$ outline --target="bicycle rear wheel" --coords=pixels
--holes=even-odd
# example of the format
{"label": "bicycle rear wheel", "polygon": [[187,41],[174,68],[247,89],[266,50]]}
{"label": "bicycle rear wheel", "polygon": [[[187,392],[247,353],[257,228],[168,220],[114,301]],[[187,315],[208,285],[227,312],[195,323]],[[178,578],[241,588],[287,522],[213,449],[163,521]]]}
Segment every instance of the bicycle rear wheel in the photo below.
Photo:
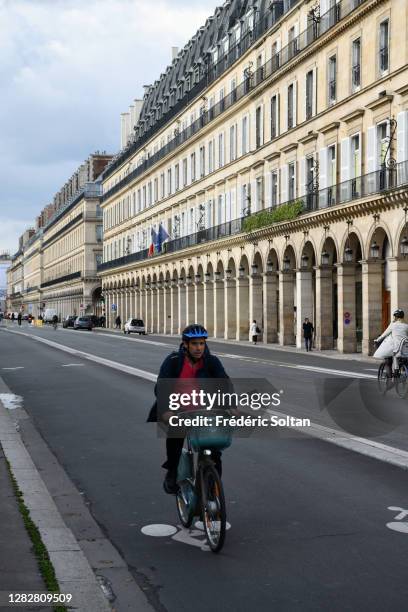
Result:
{"label": "bicycle rear wheel", "polygon": [[216,469],[211,465],[207,465],[202,469],[201,478],[201,496],[204,528],[209,546],[212,552],[216,553],[220,551],[224,545],[226,529],[226,512],[225,501],[222,482]]}
{"label": "bicycle rear wheel", "polygon": [[399,368],[399,374],[396,380],[396,391],[398,396],[403,399],[407,397],[408,393],[408,369],[405,364],[401,364]]}

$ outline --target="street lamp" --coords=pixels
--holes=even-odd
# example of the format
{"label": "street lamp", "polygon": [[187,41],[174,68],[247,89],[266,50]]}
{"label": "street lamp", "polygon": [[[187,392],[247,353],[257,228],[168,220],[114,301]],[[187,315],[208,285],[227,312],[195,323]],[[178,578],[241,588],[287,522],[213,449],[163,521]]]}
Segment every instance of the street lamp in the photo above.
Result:
{"label": "street lamp", "polygon": [[303,254],[301,258],[301,268],[303,269],[307,269],[308,267],[309,258],[307,254]]}
{"label": "street lamp", "polygon": [[283,269],[286,273],[287,272],[290,270],[290,258],[286,255],[284,259],[283,260]]}
{"label": "street lamp", "polygon": [[208,271],[204,274],[205,282],[209,282],[210,281],[210,277],[211,277],[210,273]]}
{"label": "street lamp", "polygon": [[199,273],[195,274],[195,282],[198,283],[199,283],[201,279],[201,275],[202,274]]}
{"label": "street lamp", "polygon": [[321,264],[324,266],[328,265],[330,260],[330,255],[326,250],[322,252],[321,257]]}
{"label": "street lamp", "polygon": [[252,275],[256,275],[258,271],[258,266],[255,262],[253,263],[252,263],[251,267],[251,271]]}
{"label": "street lamp", "polygon": [[221,272],[220,274],[219,270],[216,270],[215,274],[214,272],[215,281],[219,281],[221,276]]}
{"label": "street lamp", "polygon": [[273,271],[273,261],[270,259],[268,259],[266,265],[266,269],[267,273],[272,273]]}
{"label": "street lamp", "polygon": [[192,281],[192,278],[190,274],[188,274],[186,278],[186,283],[188,286],[191,285]]}
{"label": "street lamp", "polygon": [[370,248],[370,252],[371,256],[373,259],[377,259],[379,256],[380,247],[379,246],[375,240],[374,240],[371,245]]}
{"label": "street lamp", "polygon": [[353,260],[353,251],[350,245],[350,226],[353,222],[352,220],[348,220],[347,223],[348,227],[347,246],[345,249],[344,255],[344,259],[346,263],[351,263]]}
{"label": "street lamp", "polygon": [[239,278],[242,279],[244,278],[245,274],[245,270],[244,266],[240,265],[239,270]]}
{"label": "street lamp", "polygon": [[231,279],[232,274],[232,270],[229,268],[228,267],[225,271],[226,279],[229,280]]}

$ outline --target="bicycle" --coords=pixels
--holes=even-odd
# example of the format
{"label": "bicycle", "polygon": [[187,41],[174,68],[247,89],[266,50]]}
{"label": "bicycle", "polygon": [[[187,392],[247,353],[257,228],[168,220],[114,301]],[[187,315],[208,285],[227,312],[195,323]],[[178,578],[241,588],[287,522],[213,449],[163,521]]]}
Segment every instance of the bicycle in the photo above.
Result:
{"label": "bicycle", "polygon": [[[232,429],[228,426],[217,427],[214,421],[216,414],[211,414],[209,426],[193,427],[188,430],[186,437],[187,449],[183,448],[178,469],[177,481],[178,489],[176,500],[178,515],[183,526],[190,528],[195,516],[202,517],[206,538],[211,551],[217,553],[221,550],[225,542],[226,526],[226,506],[223,486],[221,478],[216,468],[213,456],[214,451],[220,451],[230,446],[232,439]],[[194,452],[198,454],[196,464],[194,468]]]}
{"label": "bicycle", "polygon": [[53,322],[52,325],[53,329],[56,330],[58,329],[58,324],[57,322]]}
{"label": "bicycle", "polygon": [[[398,396],[402,399],[406,398],[408,395],[408,358],[402,353],[406,350],[402,345],[399,350],[400,355],[398,355],[398,369],[394,371],[393,368],[393,361],[392,357],[388,357],[380,364],[377,377],[379,390],[383,395],[395,385],[395,389]],[[404,341],[403,344],[406,344],[408,349],[408,342]]]}

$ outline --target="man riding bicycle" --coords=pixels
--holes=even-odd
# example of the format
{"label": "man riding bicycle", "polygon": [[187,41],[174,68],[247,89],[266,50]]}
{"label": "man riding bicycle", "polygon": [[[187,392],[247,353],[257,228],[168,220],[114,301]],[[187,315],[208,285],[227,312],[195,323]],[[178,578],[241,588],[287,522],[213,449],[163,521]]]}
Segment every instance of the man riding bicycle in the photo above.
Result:
{"label": "man riding bicycle", "polygon": [[[158,380],[163,379],[207,379],[212,378],[229,379],[219,359],[211,354],[207,345],[208,332],[201,324],[193,324],[186,327],[182,333],[182,342],[178,351],[174,351],[165,359],[160,368]],[[168,470],[163,485],[165,491],[169,494],[177,494],[177,470],[184,442],[184,437],[171,437],[168,432],[166,442],[167,461],[161,466]],[[156,400],[150,411],[147,422],[155,422],[159,421],[158,409],[158,388],[156,383],[155,390]],[[221,452],[214,452],[213,454],[217,469],[221,475]]]}
{"label": "man riding bicycle", "polygon": [[[394,320],[380,336],[374,341],[376,344],[380,344],[386,337],[391,336],[392,340],[392,368],[393,372],[399,372],[398,353],[402,341],[408,339],[408,325],[404,319],[404,311],[398,308],[393,312]],[[391,376],[392,372],[390,371],[391,363],[390,365],[391,355],[387,358],[387,363],[388,375]]]}
{"label": "man riding bicycle", "polygon": [[58,323],[58,317],[55,313],[52,318],[52,325],[54,329],[57,329]]}

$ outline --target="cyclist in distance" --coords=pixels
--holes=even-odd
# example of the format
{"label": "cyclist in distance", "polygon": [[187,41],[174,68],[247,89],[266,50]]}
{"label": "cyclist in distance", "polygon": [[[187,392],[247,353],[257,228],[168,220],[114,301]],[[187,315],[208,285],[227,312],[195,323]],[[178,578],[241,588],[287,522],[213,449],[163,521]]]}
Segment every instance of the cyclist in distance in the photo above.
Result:
{"label": "cyclist in distance", "polygon": [[55,330],[57,329],[58,325],[58,317],[55,313],[55,315],[53,315],[52,320],[52,325]]}
{"label": "cyclist in distance", "polygon": [[376,345],[380,343],[387,337],[391,335],[393,346],[393,370],[398,372],[398,360],[395,356],[399,349],[400,345],[403,340],[408,339],[408,325],[405,321],[404,316],[404,311],[398,308],[393,313],[394,319],[383,333],[375,341]]}
{"label": "cyclist in distance", "polygon": [[[207,379],[212,378],[229,379],[220,360],[215,356],[211,354],[207,345],[208,332],[201,324],[193,324],[186,327],[182,333],[182,342],[178,350],[167,356],[160,368],[158,380],[166,378],[171,379]],[[183,446],[184,441],[183,437],[171,437],[167,434],[166,443],[167,461],[162,465],[167,471],[163,486],[167,494],[177,494],[177,469]],[[156,400],[150,411],[147,422],[158,422],[157,384],[155,390]],[[221,452],[214,452],[213,454],[217,469],[221,476]]]}

